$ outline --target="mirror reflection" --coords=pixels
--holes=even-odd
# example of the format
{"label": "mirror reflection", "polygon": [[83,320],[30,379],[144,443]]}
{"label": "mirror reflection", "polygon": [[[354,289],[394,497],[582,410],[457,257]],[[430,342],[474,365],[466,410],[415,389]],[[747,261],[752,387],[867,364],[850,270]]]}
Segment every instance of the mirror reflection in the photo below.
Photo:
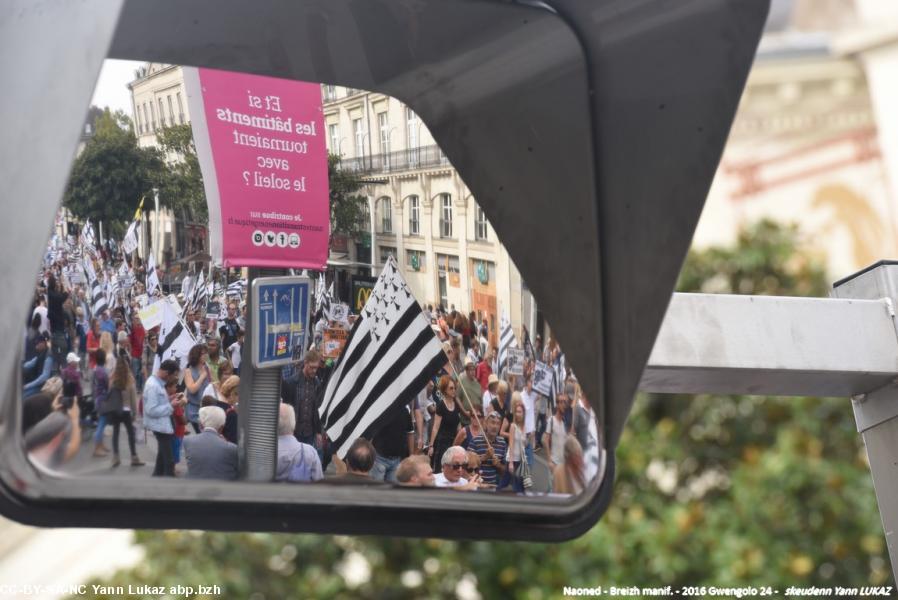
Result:
{"label": "mirror reflection", "polygon": [[[250,480],[259,451],[248,437],[259,431],[248,425],[255,411],[276,411],[276,454],[264,456],[275,481],[447,488],[457,491],[563,497],[579,493],[602,476],[605,455],[597,418],[538,305],[475,198],[414,110],[394,98],[362,90],[315,84],[314,100],[233,88],[234,102],[225,108],[202,103],[188,69],[175,65],[107,61],[87,118],[67,189],[43,258],[25,328],[22,359],[23,435],[31,460],[68,476]],[[284,258],[277,275],[298,278],[293,287],[260,287],[255,298],[248,263],[226,258],[233,240],[225,198],[233,189],[248,208],[243,243]],[[310,197],[323,184],[326,265],[311,269],[290,264],[312,241],[316,232]],[[246,169],[203,155],[216,147],[216,126],[253,157]],[[278,365],[279,404],[244,397],[266,369],[266,355]],[[265,194],[282,194],[291,203],[289,214],[268,211]],[[316,115],[307,120],[286,115],[289,104],[302,101]],[[319,151],[319,171],[308,165]]]}

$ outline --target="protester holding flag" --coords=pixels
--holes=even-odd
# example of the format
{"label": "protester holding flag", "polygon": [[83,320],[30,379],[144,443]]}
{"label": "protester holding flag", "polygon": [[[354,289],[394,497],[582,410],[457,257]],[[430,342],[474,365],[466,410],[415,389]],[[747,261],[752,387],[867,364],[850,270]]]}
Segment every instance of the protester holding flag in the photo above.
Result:
{"label": "protester holding flag", "polygon": [[440,460],[446,450],[452,446],[460,424],[460,408],[457,404],[457,384],[450,376],[444,375],[440,380],[438,387],[441,396],[436,407],[436,413],[433,419],[431,434],[432,444],[428,451],[428,455],[434,459],[433,466],[435,472],[440,466]]}

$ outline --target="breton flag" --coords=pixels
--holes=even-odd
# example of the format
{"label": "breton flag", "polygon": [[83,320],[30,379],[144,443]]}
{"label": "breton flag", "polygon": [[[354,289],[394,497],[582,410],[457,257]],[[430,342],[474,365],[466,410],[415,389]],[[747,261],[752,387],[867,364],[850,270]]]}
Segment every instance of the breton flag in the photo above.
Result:
{"label": "breton flag", "polygon": [[315,315],[322,311],[326,294],[327,295],[325,279],[325,274],[322,272],[317,280],[315,292]]}
{"label": "breton flag", "polygon": [[331,308],[336,305],[336,301],[334,291],[334,283],[332,280],[327,292],[323,295],[321,304],[322,308],[322,313],[326,319],[331,320]]}
{"label": "breton flag", "polygon": [[171,303],[164,300],[158,303],[162,312],[157,353],[154,363],[153,372],[157,371],[162,361],[169,359],[177,360],[181,366],[182,371],[186,368],[188,355],[192,347],[197,343],[184,323],[179,317]]}
{"label": "breton flag", "polygon": [[344,457],[352,443],[359,437],[369,437],[374,434],[426,386],[427,381],[447,362],[447,357],[409,288],[399,272],[394,257],[389,257],[368,301],[351,329],[345,347],[329,380],[319,410],[322,425],[340,457]]}
{"label": "breton flag", "polygon": [[525,352],[526,357],[530,360],[537,360],[536,354],[531,341],[529,331],[526,326],[522,326],[522,330],[523,344]]}
{"label": "breton flag", "polygon": [[205,310],[208,298],[207,287],[202,268],[189,295],[190,296],[185,298],[184,314],[190,311],[197,310],[203,311],[203,318],[205,315]]}
{"label": "breton flag", "polygon": [[105,286],[96,277],[91,281],[92,297],[92,304],[91,309],[92,315],[96,318],[100,316],[104,311],[108,309],[108,303],[105,291]]}
{"label": "breton flag", "polygon": [[500,376],[506,365],[508,356],[508,349],[517,347],[517,343],[510,323],[506,316],[503,316],[500,324],[500,333],[498,359],[498,372]]}
{"label": "breton flag", "polygon": [[227,286],[226,295],[229,297],[243,297],[245,293],[247,282],[244,278],[231,283]]}
{"label": "breton flag", "polygon": [[97,275],[93,265],[93,261],[88,257],[83,257],[82,263],[85,273],[87,280],[92,286],[94,282],[97,278]]}
{"label": "breton flag", "polygon": [[151,297],[159,287],[159,281],[155,263],[154,253],[151,251],[147,262],[146,279],[146,293]]}
{"label": "breton flag", "polygon": [[80,238],[80,242],[85,251],[93,257],[96,258],[98,254],[97,249],[95,245],[96,241],[96,236],[92,225],[89,220],[87,220],[81,231]]}
{"label": "breton flag", "polygon": [[137,250],[138,246],[138,240],[137,227],[138,221],[135,220],[131,222],[123,239],[122,246],[125,253],[130,254]]}

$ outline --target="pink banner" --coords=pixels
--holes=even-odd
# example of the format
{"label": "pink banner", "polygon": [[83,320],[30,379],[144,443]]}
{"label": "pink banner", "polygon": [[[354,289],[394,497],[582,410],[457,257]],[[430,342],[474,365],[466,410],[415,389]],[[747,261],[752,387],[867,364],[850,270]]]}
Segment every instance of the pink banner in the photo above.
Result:
{"label": "pink banner", "polygon": [[328,256],[329,224],[329,190],[326,146],[322,112],[320,86],[316,84],[214,70],[184,68],[192,125],[209,206],[211,255],[214,261],[227,266],[247,266],[324,269]]}

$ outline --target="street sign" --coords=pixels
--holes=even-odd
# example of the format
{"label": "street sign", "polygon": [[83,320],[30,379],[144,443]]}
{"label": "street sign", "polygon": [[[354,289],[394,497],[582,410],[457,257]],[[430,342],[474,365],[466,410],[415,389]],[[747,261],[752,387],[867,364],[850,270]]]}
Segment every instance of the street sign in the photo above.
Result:
{"label": "street sign", "polygon": [[309,302],[310,286],[308,277],[259,277],[252,282],[251,293],[250,334],[254,336],[251,360],[255,368],[268,368],[284,366],[292,361],[295,353],[297,357],[301,357],[307,336],[306,327],[309,316]]}

